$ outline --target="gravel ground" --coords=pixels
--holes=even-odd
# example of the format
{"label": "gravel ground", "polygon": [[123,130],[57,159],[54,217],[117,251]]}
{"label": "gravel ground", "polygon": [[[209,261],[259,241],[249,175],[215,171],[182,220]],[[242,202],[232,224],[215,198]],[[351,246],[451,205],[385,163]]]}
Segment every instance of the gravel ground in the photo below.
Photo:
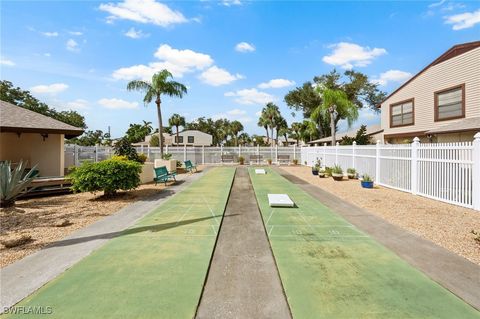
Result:
{"label": "gravel ground", "polygon": [[480,233],[480,212],[441,202],[391,189],[380,187],[373,189],[362,189],[358,180],[346,180],[337,183],[331,178],[320,178],[311,174],[311,168],[303,166],[289,166],[282,169],[341,198],[367,210],[372,213],[381,217],[391,223],[401,227],[433,242],[475,263],[480,265],[480,243],[474,239],[475,235],[471,234],[472,229]]}
{"label": "gravel ground", "polygon": [[[151,196],[165,188],[161,185],[145,184],[132,191],[119,193],[116,197],[108,199],[101,197],[101,193],[94,195],[90,193],[82,193],[18,200],[14,208],[0,209],[0,241],[17,238],[23,235],[28,235],[32,237],[32,241],[24,245],[11,248],[7,248],[3,245],[0,246],[0,268],[12,263],[38,250],[52,242],[56,241],[85,226],[114,213],[125,206],[137,200]],[[56,226],[66,220],[70,221],[70,225],[62,227]]]}

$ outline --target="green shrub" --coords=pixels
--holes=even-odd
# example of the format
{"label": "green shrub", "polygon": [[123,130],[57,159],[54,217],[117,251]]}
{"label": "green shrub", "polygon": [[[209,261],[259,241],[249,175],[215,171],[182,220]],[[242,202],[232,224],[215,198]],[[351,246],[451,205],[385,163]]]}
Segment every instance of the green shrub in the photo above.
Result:
{"label": "green shrub", "polygon": [[172,158],[173,154],[169,153],[164,153],[162,157],[163,160],[170,160]]}
{"label": "green shrub", "polygon": [[141,165],[137,162],[129,160],[114,159],[115,158],[95,163],[90,163],[88,162],[75,169],[69,176],[72,182],[72,190],[75,192],[90,192],[95,193],[102,190],[106,196],[111,196],[115,194],[117,190],[130,190],[139,186],[140,182]]}
{"label": "green shrub", "polygon": [[17,197],[27,192],[28,188],[37,174],[36,165],[25,174],[27,163],[22,160],[20,160],[15,169],[11,170],[11,163],[8,161],[0,161],[0,207],[9,207],[14,205]]}
{"label": "green shrub", "polygon": [[141,153],[139,154],[138,155],[138,162],[140,162],[142,164],[146,162],[147,158],[148,158],[146,154]]}
{"label": "green shrub", "polygon": [[348,168],[347,171],[348,174],[353,174],[351,175],[356,174],[356,170],[353,168]]}
{"label": "green shrub", "polygon": [[245,158],[242,156],[241,155],[238,159],[240,165],[244,165]]}
{"label": "green shrub", "polygon": [[327,175],[331,175],[332,173],[332,168],[328,167],[325,167],[325,174]]}
{"label": "green shrub", "polygon": [[114,154],[118,156],[123,156],[127,157],[128,160],[139,162],[139,158],[137,152],[130,142],[127,138],[124,137],[117,141],[117,142],[114,146]]}
{"label": "green shrub", "polygon": [[181,161],[176,161],[176,166],[177,168],[181,168],[183,166]]}
{"label": "green shrub", "polygon": [[332,173],[335,174],[343,174],[343,170],[341,166],[339,165],[334,165],[332,169],[331,170]]}
{"label": "green shrub", "polygon": [[367,174],[365,174],[364,173],[363,178],[362,180],[365,182],[371,182],[373,181],[371,177]]}

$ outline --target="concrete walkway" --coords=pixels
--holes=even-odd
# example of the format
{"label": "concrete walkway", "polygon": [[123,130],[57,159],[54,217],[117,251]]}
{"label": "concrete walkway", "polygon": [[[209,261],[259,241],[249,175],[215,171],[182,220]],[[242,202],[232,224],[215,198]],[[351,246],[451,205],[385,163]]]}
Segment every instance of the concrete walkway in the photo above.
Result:
{"label": "concrete walkway", "polygon": [[10,265],[0,270],[0,280],[1,284],[0,295],[0,314],[4,309],[14,305],[59,275],[111,239],[117,236],[125,229],[147,214],[153,209],[187,186],[200,177],[204,173],[179,176],[177,184],[168,187],[152,197],[138,201],[121,209],[116,213],[77,231],[63,239]]}
{"label": "concrete walkway", "polygon": [[278,173],[293,183],[318,200],[361,230],[365,232],[428,276],[478,310],[480,310],[480,267],[464,258],[457,255],[431,242],[386,221],[361,208],[349,203],[322,189],[286,172],[279,167]]}
{"label": "concrete walkway", "polygon": [[238,167],[225,213],[221,228],[214,253],[207,280],[197,313],[197,319],[210,318],[292,318],[283,290],[276,265],[272,254],[247,170],[245,167]]}

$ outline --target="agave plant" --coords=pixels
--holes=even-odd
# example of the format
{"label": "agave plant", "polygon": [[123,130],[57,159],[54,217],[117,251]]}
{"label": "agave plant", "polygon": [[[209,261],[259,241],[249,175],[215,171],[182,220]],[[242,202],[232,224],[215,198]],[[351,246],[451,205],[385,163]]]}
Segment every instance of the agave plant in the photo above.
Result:
{"label": "agave plant", "polygon": [[23,176],[24,172],[27,162],[20,161],[16,168],[13,170],[11,170],[11,163],[8,161],[0,162],[0,207],[6,207],[13,206],[17,197],[29,191],[28,188],[35,176],[33,173],[36,167],[36,165],[25,175]]}

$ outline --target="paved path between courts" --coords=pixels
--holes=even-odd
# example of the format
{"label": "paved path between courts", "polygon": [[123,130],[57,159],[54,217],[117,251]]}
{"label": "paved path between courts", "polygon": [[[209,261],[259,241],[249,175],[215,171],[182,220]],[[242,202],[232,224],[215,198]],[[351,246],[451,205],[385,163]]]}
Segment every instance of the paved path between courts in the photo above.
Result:
{"label": "paved path between courts", "polygon": [[231,193],[225,212],[225,217],[222,224],[206,284],[197,313],[197,319],[209,318],[291,318],[290,310],[285,297],[278,273],[255,197],[246,167],[238,167]]}
{"label": "paved path between courts", "polygon": [[183,189],[204,174],[204,172],[191,175],[179,175],[177,184],[170,185],[158,194],[131,204],[123,208],[116,213],[98,221],[97,222],[79,230],[55,243],[40,250],[0,270],[0,280],[1,284],[0,295],[0,314],[6,308],[10,307],[31,294],[48,282],[55,278],[69,268],[127,228],[152,210]]}

